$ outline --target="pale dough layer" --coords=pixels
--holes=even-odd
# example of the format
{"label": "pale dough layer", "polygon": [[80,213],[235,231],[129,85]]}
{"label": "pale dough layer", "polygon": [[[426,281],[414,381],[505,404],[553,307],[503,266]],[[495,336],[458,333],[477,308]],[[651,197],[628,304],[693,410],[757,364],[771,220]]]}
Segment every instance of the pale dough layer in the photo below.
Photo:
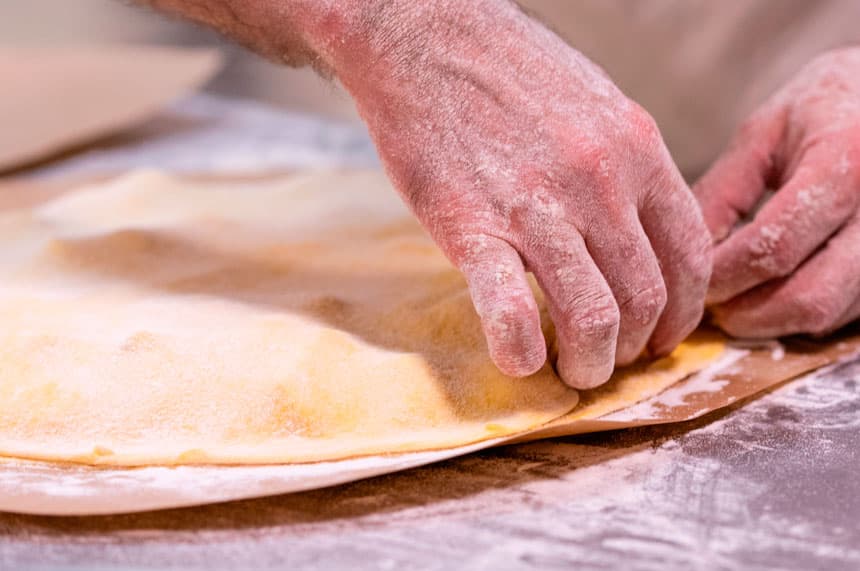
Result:
{"label": "pale dough layer", "polygon": [[[325,174],[254,183],[187,183],[156,173],[140,173],[72,194],[35,210],[0,216],[0,455],[120,466],[189,463],[272,463],[334,460],[361,455],[447,448],[534,429],[573,410],[578,394],[564,386],[548,366],[528,379],[505,378],[492,366],[464,281],[409,215],[379,173]],[[668,367],[676,380],[688,372],[689,362]],[[631,400],[632,396],[605,394],[604,400]]]}
{"label": "pale dough layer", "polygon": [[338,459],[366,454],[445,448],[528,430],[571,410],[578,394],[562,385],[548,366],[528,379],[505,378],[492,366],[463,280],[423,233],[379,174],[320,175],[244,184],[189,184],[155,173],[139,173],[59,199],[32,212],[17,212],[0,219],[0,455],[112,465],[301,462]]}

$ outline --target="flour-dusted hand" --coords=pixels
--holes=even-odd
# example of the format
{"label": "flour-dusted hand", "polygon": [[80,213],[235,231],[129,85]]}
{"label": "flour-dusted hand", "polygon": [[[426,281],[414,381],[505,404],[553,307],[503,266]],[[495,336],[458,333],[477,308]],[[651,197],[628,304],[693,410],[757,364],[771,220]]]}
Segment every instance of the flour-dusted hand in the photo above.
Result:
{"label": "flour-dusted hand", "polygon": [[[729,149],[694,187],[710,229],[719,243],[714,252],[714,270],[708,297],[718,324],[731,334],[749,337],[766,337],[800,333],[823,334],[860,317],[860,103],[860,48],[828,52],[810,63],[798,76],[754,113],[739,131]],[[737,222],[755,208],[769,188],[777,191],[761,208],[750,223],[734,230]]]}
{"label": "flour-dusted hand", "polygon": [[[507,0],[409,0],[234,2],[231,11],[216,2],[159,1],[232,33],[265,54],[302,58],[337,76],[354,98],[393,183],[446,254],[464,273],[494,361],[503,372],[519,377],[536,372],[546,361],[547,352],[536,304],[525,273],[532,271],[543,289],[557,333],[559,375],[574,387],[591,387],[607,381],[616,363],[630,363],[647,347],[655,354],[667,353],[696,326],[701,316],[710,268],[710,240],[693,197],[673,163],[650,116],[623,95],[598,67]],[[302,22],[272,39],[277,21]]]}
{"label": "flour-dusted hand", "polygon": [[667,353],[699,323],[710,265],[708,237],[693,198],[669,156],[652,118],[617,89],[600,69],[509,2],[390,2],[369,38],[359,38],[348,51],[336,50],[333,67],[355,98],[394,184],[447,255],[464,272],[495,363],[509,375],[533,374],[547,360],[537,307],[525,274],[532,271],[544,291],[558,338],[558,371],[569,384],[586,389],[606,381],[617,363],[631,363],[649,343],[654,352]]}

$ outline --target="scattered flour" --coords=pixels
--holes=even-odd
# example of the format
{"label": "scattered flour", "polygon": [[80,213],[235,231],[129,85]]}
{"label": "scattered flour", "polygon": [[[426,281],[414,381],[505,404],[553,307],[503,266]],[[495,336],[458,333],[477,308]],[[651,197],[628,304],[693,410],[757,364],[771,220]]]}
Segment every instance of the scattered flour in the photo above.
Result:
{"label": "scattered flour", "polygon": [[676,407],[685,405],[688,397],[693,394],[718,392],[728,384],[728,380],[720,377],[743,357],[749,354],[749,349],[729,347],[718,360],[685,381],[679,382],[652,398],[633,406],[602,417],[602,420],[615,421],[627,421],[652,419],[662,417],[666,410]]}

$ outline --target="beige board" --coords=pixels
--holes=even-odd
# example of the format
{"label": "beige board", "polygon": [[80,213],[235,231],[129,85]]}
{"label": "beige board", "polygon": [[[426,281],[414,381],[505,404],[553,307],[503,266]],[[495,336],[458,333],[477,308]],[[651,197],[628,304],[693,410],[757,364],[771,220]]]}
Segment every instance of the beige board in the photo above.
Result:
{"label": "beige board", "polygon": [[0,172],[21,168],[134,125],[153,115],[179,96],[193,92],[219,69],[221,57],[212,50],[113,45],[97,46],[28,47],[0,46],[0,74],[4,92],[0,100]]}
{"label": "beige board", "polygon": [[[0,509],[36,513],[108,513],[188,505],[320,487],[435,461],[506,441],[692,418],[853,351],[855,342],[808,348],[730,347],[715,333],[701,332],[666,359],[620,371],[605,388],[583,393],[581,406],[548,368],[532,379],[506,379],[491,367],[463,282],[404,209],[379,173],[322,174],[251,182],[193,183],[154,173],[141,173],[84,189],[41,206],[9,212],[0,218],[0,231],[9,247],[0,258],[0,312],[6,327],[2,359],[11,373],[0,379],[0,450],[9,457],[0,470]],[[100,468],[20,458],[118,465],[191,463],[186,467]],[[217,488],[195,489],[192,481],[204,476],[226,484]],[[203,466],[216,463],[289,462],[280,466]],[[686,386],[679,396],[659,402],[679,386]],[[622,415],[639,407],[640,417]]]}

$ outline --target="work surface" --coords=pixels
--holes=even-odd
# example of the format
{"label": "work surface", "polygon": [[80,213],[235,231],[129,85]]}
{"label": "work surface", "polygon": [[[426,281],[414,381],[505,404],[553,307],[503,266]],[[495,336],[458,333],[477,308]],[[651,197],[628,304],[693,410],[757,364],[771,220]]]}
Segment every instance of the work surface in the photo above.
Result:
{"label": "work surface", "polygon": [[0,568],[113,569],[186,568],[194,569],[267,568],[446,569],[566,568],[685,569],[856,569],[860,564],[860,454],[860,361],[838,367],[830,373],[798,380],[739,408],[691,423],[563,439],[496,449],[428,467],[320,491],[199,508],[123,516],[72,519],[0,515]]}
{"label": "work surface", "polygon": [[[690,423],[556,440],[496,449],[420,469],[314,492],[191,509],[125,516],[66,519],[0,514],[0,569],[230,569],[234,568],[481,569],[531,568],[658,569],[857,569],[860,562],[860,361],[790,383],[743,406]],[[67,172],[98,164],[125,165],[157,153],[169,140],[115,154],[99,154],[73,163]],[[327,126],[302,123],[310,141],[326,141]],[[205,157],[188,157],[182,166],[219,159],[214,151]],[[253,155],[254,128],[249,127],[243,148]],[[355,148],[367,152],[359,135]]]}

